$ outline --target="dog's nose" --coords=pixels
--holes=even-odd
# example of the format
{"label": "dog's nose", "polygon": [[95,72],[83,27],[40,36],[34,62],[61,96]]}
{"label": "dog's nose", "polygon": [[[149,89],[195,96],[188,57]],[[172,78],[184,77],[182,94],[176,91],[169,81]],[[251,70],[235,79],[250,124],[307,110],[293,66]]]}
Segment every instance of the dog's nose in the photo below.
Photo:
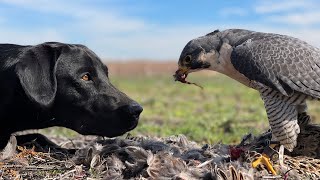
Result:
{"label": "dog's nose", "polygon": [[138,117],[143,110],[143,108],[137,103],[133,103],[128,106],[128,111],[130,115]]}

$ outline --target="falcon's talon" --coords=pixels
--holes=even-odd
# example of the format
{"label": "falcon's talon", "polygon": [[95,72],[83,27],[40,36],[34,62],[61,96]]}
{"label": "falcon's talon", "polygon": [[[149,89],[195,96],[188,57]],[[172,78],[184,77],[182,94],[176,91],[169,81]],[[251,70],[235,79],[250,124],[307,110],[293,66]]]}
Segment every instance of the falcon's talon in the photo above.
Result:
{"label": "falcon's talon", "polygon": [[269,145],[270,148],[274,149],[278,146],[280,146],[280,142],[278,141],[271,141]]}
{"label": "falcon's talon", "polygon": [[269,146],[265,148],[264,147],[263,154],[264,154],[268,156],[273,161],[275,161],[279,159],[279,155],[278,152]]}
{"label": "falcon's talon", "polygon": [[263,153],[261,157],[258,158],[252,162],[252,167],[254,168],[258,167],[258,165],[262,164],[266,166],[267,170],[269,170],[273,175],[277,175],[277,174],[272,165],[269,157],[267,157],[269,156]]}
{"label": "falcon's talon", "polygon": [[250,134],[245,135],[242,139],[238,146],[241,147],[241,146],[245,146],[249,140],[250,143],[252,141],[254,137],[253,138],[253,134],[249,133]]}

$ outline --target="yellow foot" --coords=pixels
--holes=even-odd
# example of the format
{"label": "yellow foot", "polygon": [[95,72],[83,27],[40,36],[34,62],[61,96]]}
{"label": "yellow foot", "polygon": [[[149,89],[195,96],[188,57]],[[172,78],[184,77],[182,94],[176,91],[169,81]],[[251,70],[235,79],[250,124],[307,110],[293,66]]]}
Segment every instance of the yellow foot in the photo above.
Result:
{"label": "yellow foot", "polygon": [[255,169],[258,165],[262,164],[265,165],[268,170],[274,175],[278,175],[277,174],[272,165],[270,159],[267,155],[263,153],[262,156],[252,162],[253,169],[254,167]]}

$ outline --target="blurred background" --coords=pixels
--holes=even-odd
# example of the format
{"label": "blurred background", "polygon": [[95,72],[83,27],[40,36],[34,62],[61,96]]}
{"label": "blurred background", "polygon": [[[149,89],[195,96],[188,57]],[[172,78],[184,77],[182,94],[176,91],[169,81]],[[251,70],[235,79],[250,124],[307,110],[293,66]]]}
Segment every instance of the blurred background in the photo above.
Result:
{"label": "blurred background", "polygon": [[[318,47],[320,46],[320,2],[315,0],[251,1],[247,0],[233,1],[204,0],[200,1],[184,0],[163,0],[159,1],[143,0],[136,1],[126,0],[18,0],[0,0],[0,43],[28,44],[32,45],[48,41],[83,44],[91,49],[109,66],[111,80],[120,89],[145,107],[138,127],[130,133],[135,135],[166,136],[183,133],[189,138],[198,142],[214,143],[221,141],[225,143],[237,143],[243,135],[250,132],[257,133],[267,130],[268,123],[264,108],[258,93],[220,74],[209,72],[191,74],[189,80],[204,86],[203,90],[195,86],[174,82],[172,76],[177,68],[176,64],[182,49],[187,42],[196,37],[204,35],[216,29],[223,30],[229,28],[241,28],[259,31],[285,34],[300,38]],[[79,135],[75,132],[61,128],[51,128],[43,131],[52,135],[73,137]],[[314,123],[320,120],[320,109],[316,102],[312,102],[310,108]]]}

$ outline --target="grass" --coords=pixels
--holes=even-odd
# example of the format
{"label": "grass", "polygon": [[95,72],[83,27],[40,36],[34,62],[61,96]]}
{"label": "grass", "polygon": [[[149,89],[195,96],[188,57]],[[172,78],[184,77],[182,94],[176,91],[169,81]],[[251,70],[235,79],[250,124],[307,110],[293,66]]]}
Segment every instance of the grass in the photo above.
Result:
{"label": "grass", "polygon": [[203,90],[195,86],[174,82],[171,76],[142,77],[133,79],[129,78],[113,78],[114,84],[130,96],[134,98],[143,105],[144,109],[139,126],[131,134],[139,134],[155,136],[168,136],[174,134],[184,134],[189,138],[198,142],[204,142],[211,143],[219,141],[226,143],[231,143],[238,142],[245,133],[250,132],[256,133],[267,129],[267,124],[266,115],[263,108],[263,104],[259,97],[258,93],[245,87],[238,83],[222,75],[208,76],[193,74],[189,76],[188,80],[203,85]]}
{"label": "grass", "polygon": [[[195,86],[174,82],[172,76],[168,75],[163,75],[142,77],[126,76],[111,77],[112,83],[121,90],[141,104],[144,108],[138,127],[130,133],[134,135],[143,135],[163,137],[178,134],[184,134],[190,139],[200,143],[214,143],[218,142],[229,143],[238,143],[244,134],[251,132],[255,134],[260,133],[268,129],[268,122],[263,103],[257,91],[250,89],[239,83],[223,75],[199,75],[195,73],[188,77],[189,81],[198,83],[204,87],[203,90]],[[320,116],[320,105],[316,102],[311,102],[309,109],[315,122]],[[55,133],[63,134],[71,137],[76,135],[76,133],[63,129],[61,133],[61,128],[55,128]]]}

